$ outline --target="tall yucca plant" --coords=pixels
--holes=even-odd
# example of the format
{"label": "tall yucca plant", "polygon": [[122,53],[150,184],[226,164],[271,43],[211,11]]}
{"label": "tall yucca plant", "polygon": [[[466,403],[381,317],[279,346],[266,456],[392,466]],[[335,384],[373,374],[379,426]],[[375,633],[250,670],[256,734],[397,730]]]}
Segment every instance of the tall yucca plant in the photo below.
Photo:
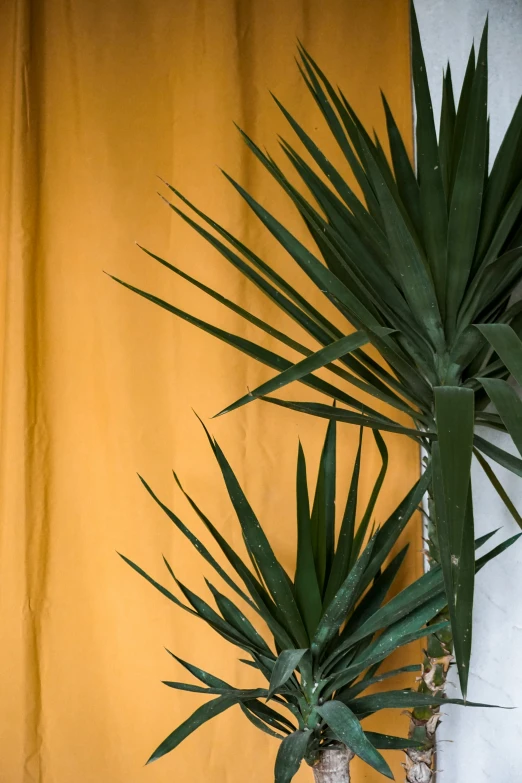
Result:
{"label": "tall yucca plant", "polygon": [[[458,105],[455,101],[449,65],[444,75],[442,108],[438,138],[417,23],[412,7],[412,63],[416,110],[416,167],[412,165],[388,104],[383,96],[391,164],[378,138],[369,134],[343,93],[335,89],[308,53],[301,46],[299,70],[345,157],[362,198],[279,101],[278,105],[308,154],[308,160],[286,141],[281,142],[284,153],[314,200],[309,200],[287,178],[276,162],[243,133],[245,142],[293,202],[305,222],[318,252],[312,252],[234,180],[227,178],[285,250],[333,304],[357,332],[347,336],[268,264],[171,186],[167,186],[192,213],[171,202],[171,208],[321,346],[317,351],[266,323],[151,252],[152,257],[305,358],[296,362],[197,318],[151,294],[124,283],[135,292],[273,368],[279,374],[222,411],[228,412],[297,380],[328,396],[328,403],[310,403],[269,399],[273,403],[317,416],[404,434],[423,445],[431,468],[429,538],[431,561],[442,566],[462,690],[466,694],[469,668],[474,577],[473,520],[470,474],[473,453],[520,524],[520,519],[484,456],[522,476],[522,461],[477,435],[476,426],[487,426],[520,436],[505,382],[512,372],[511,345],[522,325],[522,303],[510,304],[510,297],[522,274],[522,102],[518,106],[490,171],[488,160],[487,74],[487,23],[476,56],[472,47]],[[354,387],[388,406],[383,414],[352,395]],[[365,339],[380,352],[383,362],[378,364],[364,349]],[[312,373],[323,366],[333,374],[330,383]],[[500,335],[507,351],[499,351],[495,336]],[[402,423],[402,413],[412,418],[410,427]],[[491,400],[498,411],[485,410]]]}
{"label": "tall yucca plant", "polygon": [[[358,490],[362,450],[362,431],[341,525],[335,535],[336,475],[336,423],[328,424],[312,503],[304,453],[299,445],[296,478],[297,554],[295,572],[291,578],[278,560],[222,449],[206,432],[240,525],[250,563],[242,559],[184,489],[175,474],[176,482],[228,562],[228,569],[223,568],[187,525],[157,497],[145,481],[141,479],[149,494],[233,593],[236,603],[206,579],[215,608],[178,580],[169,561],[164,563],[186,603],[127,558],[122,558],[174,604],[207,623],[212,630],[248,655],[242,662],[257,671],[265,684],[256,688],[238,689],[220,678],[171,654],[201,685],[167,680],[167,687],[214,697],[196,710],[159,745],[148,761],[153,761],[169,753],[201,725],[236,704],[257,728],[281,741],[275,767],[275,783],[289,783],[304,759],[313,767],[317,783],[345,783],[350,780],[349,762],[355,754],[386,777],[394,778],[379,749],[409,749],[423,752],[422,741],[366,731],[360,722],[380,709],[423,707],[464,701],[405,689],[363,695],[368,688],[403,673],[419,670],[421,666],[409,666],[379,673],[380,665],[398,648],[427,634],[426,624],[432,622],[431,633],[442,636],[450,623],[441,615],[446,603],[441,569],[434,569],[386,601],[409,547],[405,546],[388,562],[388,556],[424,493],[430,477],[425,473],[383,525],[374,529],[371,519],[387,467],[387,450],[380,434],[374,433],[383,463],[366,508],[360,509]],[[476,560],[478,569],[510,545],[518,536],[513,537]],[[259,632],[245,614],[245,609],[269,628]],[[475,543],[481,547],[491,536],[487,535]]]}

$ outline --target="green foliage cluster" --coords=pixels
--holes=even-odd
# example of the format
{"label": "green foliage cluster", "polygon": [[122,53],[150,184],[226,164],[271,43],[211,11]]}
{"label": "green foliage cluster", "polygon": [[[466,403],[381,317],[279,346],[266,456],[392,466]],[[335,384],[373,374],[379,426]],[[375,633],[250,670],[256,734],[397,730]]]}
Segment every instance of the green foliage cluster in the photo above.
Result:
{"label": "green foliage cluster", "polygon": [[[330,420],[312,502],[301,447],[297,465],[297,567],[291,579],[274,553],[223,452],[209,435],[209,440],[240,523],[249,558],[245,563],[190,497],[189,501],[225,556],[230,569],[224,570],[188,527],[145,486],[155,500],[242,602],[268,626],[270,639],[256,628],[239,607],[209,582],[216,609],[175,579],[186,603],[127,561],[173,602],[206,621],[216,632],[244,650],[267,684],[259,689],[239,690],[191,664],[180,661],[203,685],[168,682],[168,686],[215,696],[167,738],[151,758],[163,756],[202,723],[236,703],[257,727],[282,740],[276,764],[276,783],[289,782],[303,758],[313,764],[321,748],[340,741],[384,775],[392,775],[379,749],[411,747],[414,741],[365,732],[359,721],[382,707],[417,708],[442,702],[433,695],[410,690],[361,695],[367,687],[403,670],[378,674],[378,667],[395,649],[428,633],[442,633],[448,624],[435,619],[447,606],[462,690],[466,695],[471,649],[474,578],[481,565],[515,541],[516,536],[479,558],[475,550],[486,541],[475,541],[470,472],[474,455],[519,525],[522,521],[487,459],[491,459],[522,477],[522,460],[491,443],[477,428],[486,427],[509,433],[522,456],[522,403],[509,381],[522,382],[522,304],[511,297],[522,276],[522,101],[518,104],[492,166],[489,161],[487,22],[477,52],[472,46],[459,99],[455,98],[449,64],[444,74],[440,124],[436,127],[417,22],[412,5],[412,67],[416,114],[416,160],[414,166],[385,96],[386,145],[366,129],[342,91],[334,87],[307,51],[300,45],[298,68],[352,175],[350,180],[329,160],[289,111],[275,99],[300,144],[296,147],[281,139],[281,147],[300,185],[296,186],[272,157],[240,130],[246,144],[288,197],[303,220],[315,250],[304,244],[235,180],[225,175],[258,219],[345,320],[346,328],[339,328],[270,264],[166,182],[176,200],[168,206],[299,327],[303,335],[298,341],[147,249],[148,255],[274,339],[274,343],[299,355],[293,362],[277,351],[208,323],[153,294],[117,280],[132,291],[275,370],[275,376],[222,410],[226,414],[256,399]],[[340,529],[335,532],[335,459],[336,421],[371,429],[382,456],[382,467],[366,510],[357,509],[362,436]],[[426,454],[424,474],[392,515],[374,531],[371,516],[386,471],[387,453],[380,431],[402,434],[422,445]],[[432,570],[393,598],[386,599],[406,550],[387,561],[395,542],[427,491],[430,499],[429,528]],[[268,396],[297,380],[325,397],[325,402],[296,402]],[[379,362],[367,351],[370,345],[380,354]]]}
{"label": "green foliage cluster", "polygon": [[[297,553],[295,572],[291,578],[276,556],[223,451],[207,431],[208,438],[238,520],[249,559],[243,560],[192,498],[185,491],[175,473],[176,482],[226,560],[229,568],[224,569],[190,528],[158,498],[148,484],[141,479],[149,494],[237,598],[233,600],[206,579],[214,607],[178,580],[170,563],[164,558],[166,568],[185,599],[185,603],[125,556],[126,562],[173,603],[205,622],[218,634],[248,655],[241,662],[257,670],[265,685],[257,688],[239,689],[195,665],[172,656],[202,684],[166,681],[167,687],[214,696],[168,736],[153,753],[149,761],[156,760],[177,747],[194,729],[234,705],[239,705],[245,716],[258,728],[282,741],[275,766],[275,783],[289,783],[304,759],[313,766],[321,749],[340,741],[381,774],[393,778],[390,768],[379,750],[421,747],[415,740],[365,731],[360,721],[379,710],[465,702],[406,689],[363,695],[369,687],[400,674],[420,670],[416,665],[379,673],[380,666],[396,649],[427,635],[427,622],[431,634],[443,633],[450,623],[438,617],[447,604],[441,567],[434,568],[390,599],[389,595],[406,554],[407,545],[389,559],[398,538],[417,509],[431,477],[428,469],[385,522],[375,529],[371,520],[387,469],[388,455],[383,438],[377,431],[373,433],[383,461],[366,508],[361,508],[359,490],[362,450],[362,429],[347,498],[337,536],[335,529],[336,485],[336,421],[331,421],[328,427],[312,498],[303,449],[299,444],[296,475],[296,513]],[[513,543],[517,536],[500,544],[476,560],[477,570]],[[247,616],[246,609],[258,619],[258,629]],[[488,541],[492,533],[475,542],[478,548]]]}
{"label": "green foliage cluster", "polygon": [[[230,176],[226,177],[275,239],[347,321],[347,335],[307,301],[281,274],[169,185],[186,212],[174,202],[169,206],[319,345],[315,351],[253,315],[155,254],[149,255],[303,357],[294,363],[280,354],[210,324],[147,292],[126,284],[133,291],[278,371],[276,375],[223,410],[227,413],[257,398],[316,416],[406,435],[419,441],[428,452],[433,478],[429,493],[434,499],[430,547],[442,565],[462,692],[466,694],[471,650],[474,579],[474,527],[470,475],[474,453],[520,525],[521,520],[484,456],[522,476],[522,460],[488,441],[475,429],[483,426],[509,432],[522,451],[521,404],[507,380],[522,379],[522,303],[510,299],[522,276],[522,101],[517,107],[491,169],[489,165],[487,22],[476,54],[472,46],[459,100],[455,100],[449,64],[443,79],[442,113],[437,133],[415,11],[412,6],[412,66],[416,112],[416,163],[413,167],[389,105],[383,95],[391,163],[377,135],[371,136],[341,90],[335,89],[310,55],[301,45],[299,69],[362,194],[362,199],[286,108],[275,99],[308,156],[282,139],[281,147],[304,187],[295,187],[272,157],[242,132],[246,144],[287,195],[300,214],[318,251],[316,255]],[[328,397],[328,403],[292,402],[266,396],[297,380]],[[352,396],[354,388],[387,405],[386,414]],[[330,383],[313,373],[324,366],[334,377]],[[364,349],[369,342],[384,360],[378,363]],[[404,425],[403,414],[410,416],[411,424]],[[491,401],[496,411],[486,410]]]}

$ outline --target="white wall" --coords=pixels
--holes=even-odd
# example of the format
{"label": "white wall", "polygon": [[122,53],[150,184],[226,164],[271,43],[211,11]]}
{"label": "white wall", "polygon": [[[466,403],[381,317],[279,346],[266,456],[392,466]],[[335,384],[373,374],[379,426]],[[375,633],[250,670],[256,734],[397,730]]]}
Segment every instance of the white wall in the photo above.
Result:
{"label": "white wall", "polygon": [[[445,717],[440,728],[437,762],[437,783],[516,783],[522,779],[522,545],[520,543],[485,568],[477,578],[473,653],[468,696],[470,700],[517,707],[521,710],[495,710],[449,706],[442,708]],[[415,0],[435,111],[440,112],[441,71],[449,57],[451,63],[454,86],[458,95],[472,39],[478,43],[486,15],[489,11],[490,32],[489,39],[491,142],[491,157],[495,154],[522,90],[522,0]],[[473,482],[477,535],[501,527],[496,539],[516,533],[518,529],[477,464],[473,472]],[[522,480],[496,466],[495,470],[517,506],[522,512]],[[493,438],[499,445],[516,453],[509,438],[500,435]],[[454,674],[447,695],[458,695]]]}

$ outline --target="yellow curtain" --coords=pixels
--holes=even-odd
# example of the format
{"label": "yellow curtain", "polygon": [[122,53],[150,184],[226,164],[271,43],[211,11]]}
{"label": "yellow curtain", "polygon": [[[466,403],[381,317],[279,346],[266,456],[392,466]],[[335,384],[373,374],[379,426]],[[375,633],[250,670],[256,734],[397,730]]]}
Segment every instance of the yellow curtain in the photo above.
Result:
{"label": "yellow curtain", "polygon": [[[271,374],[269,370],[118,287],[102,271],[114,273],[228,329],[270,345],[267,339],[145,256],[133,243],[139,241],[281,328],[295,330],[155,196],[161,174],[296,280],[302,291],[319,303],[318,295],[255,222],[215,166],[222,166],[303,235],[303,230],[288,204],[241,144],[233,120],[277,154],[275,134],[287,130],[267,91],[270,87],[341,164],[293,62],[298,36],[347,94],[370,127],[383,128],[378,88],[383,87],[405,135],[411,132],[411,116],[407,0],[115,0],[4,0],[0,7],[1,274],[0,609],[0,782],[5,783],[158,783],[170,781],[270,782],[277,742],[253,728],[235,708],[211,722],[168,757],[145,769],[142,764],[156,745],[202,701],[200,696],[169,691],[159,680],[184,677],[164,647],[238,685],[252,683],[252,673],[238,661],[238,653],[145,584],[115,554],[120,550],[165,582],[161,553],[170,557],[182,581],[204,591],[202,562],[140,487],[137,470],[198,532],[202,530],[173,485],[171,466],[239,551],[242,539],[193,407],[205,419]],[[209,423],[230,458],[278,553],[290,568],[294,554],[293,474],[299,434],[315,467],[325,423],[260,403]],[[391,468],[376,518],[391,510],[416,477],[418,456],[414,445],[391,436]],[[413,543],[402,582],[421,571],[419,527],[408,534]],[[368,435],[362,493],[368,496],[379,460]],[[344,475],[354,459],[356,430],[342,429]],[[408,719],[381,713],[373,725],[404,732]],[[355,781],[379,780],[365,765],[356,765]],[[402,652],[397,661],[419,660],[420,646]],[[401,754],[390,755],[399,780]],[[297,780],[312,779],[306,767]],[[307,390],[288,392],[303,399]]]}

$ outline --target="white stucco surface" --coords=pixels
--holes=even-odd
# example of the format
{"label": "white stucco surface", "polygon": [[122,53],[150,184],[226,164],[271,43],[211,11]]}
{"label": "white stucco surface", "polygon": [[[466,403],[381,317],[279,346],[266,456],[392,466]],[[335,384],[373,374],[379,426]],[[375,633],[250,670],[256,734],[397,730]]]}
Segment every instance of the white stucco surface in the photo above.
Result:
{"label": "white stucco surface", "polygon": [[[468,696],[470,700],[519,708],[514,710],[496,710],[446,706],[439,737],[437,761],[437,783],[508,783],[522,780],[522,543],[519,543],[485,568],[477,577],[473,652]],[[472,39],[477,43],[488,11],[490,28],[489,42],[490,48],[489,108],[491,120],[491,157],[495,154],[522,91],[522,0],[417,0],[416,5],[435,111],[440,112],[441,69],[450,59],[455,89],[459,92]],[[515,534],[518,529],[477,464],[472,471],[477,535],[501,527],[494,541]],[[518,508],[522,513],[522,480],[495,465],[495,470]],[[498,445],[515,452],[509,438],[500,435],[493,438]],[[447,695],[459,695],[454,673]]]}

